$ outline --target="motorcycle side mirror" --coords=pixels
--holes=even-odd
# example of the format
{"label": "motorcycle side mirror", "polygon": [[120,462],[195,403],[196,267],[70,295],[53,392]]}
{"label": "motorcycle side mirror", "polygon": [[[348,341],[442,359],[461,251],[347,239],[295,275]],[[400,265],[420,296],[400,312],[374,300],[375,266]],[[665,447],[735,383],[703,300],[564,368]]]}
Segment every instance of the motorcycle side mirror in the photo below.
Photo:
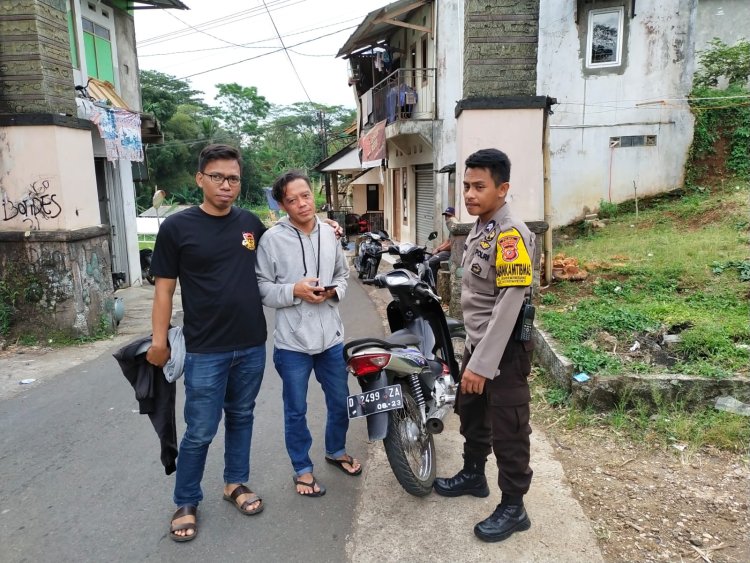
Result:
{"label": "motorcycle side mirror", "polygon": [[430,233],[428,237],[428,240],[431,241],[437,238],[438,236],[438,235],[437,231],[434,231]]}

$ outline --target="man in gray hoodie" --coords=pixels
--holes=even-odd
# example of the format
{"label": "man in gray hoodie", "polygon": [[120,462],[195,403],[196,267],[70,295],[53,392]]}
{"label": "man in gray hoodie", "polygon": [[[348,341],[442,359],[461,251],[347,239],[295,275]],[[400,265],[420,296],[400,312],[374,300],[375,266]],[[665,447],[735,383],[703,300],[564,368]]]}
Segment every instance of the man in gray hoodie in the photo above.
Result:
{"label": "man in gray hoodie", "polygon": [[265,233],[258,246],[256,272],[263,305],[277,309],[274,336],[274,364],[283,381],[283,393],[286,447],[295,473],[294,480],[298,494],[315,498],[324,494],[326,489],[315,481],[309,452],[313,440],[306,422],[308,381],[313,369],[325,395],[327,414],[325,437],[326,461],[335,465],[348,475],[355,476],[361,473],[361,463],[346,453],[345,444],[349,421],[346,406],[348,391],[346,366],[343,357],[344,331],[337,304],[345,295],[349,270],[344,254],[332,228],[318,220],[309,179],[302,173],[291,171],[278,178],[272,187],[272,196],[288,215]]}

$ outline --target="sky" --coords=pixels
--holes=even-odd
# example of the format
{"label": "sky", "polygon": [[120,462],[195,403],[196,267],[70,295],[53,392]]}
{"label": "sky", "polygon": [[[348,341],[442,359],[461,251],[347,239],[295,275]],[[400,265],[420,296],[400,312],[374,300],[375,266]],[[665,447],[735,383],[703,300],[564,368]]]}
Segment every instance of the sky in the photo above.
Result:
{"label": "sky", "polygon": [[284,105],[311,100],[316,103],[354,107],[354,93],[347,83],[347,62],[334,56],[369,12],[388,4],[390,0],[265,0],[270,16],[262,0],[182,0],[191,10],[135,10],[137,48],[140,68],[159,71],[189,81],[194,90],[204,91],[207,102],[211,103],[216,92],[215,84],[236,82],[243,86],[254,86],[272,104]]}

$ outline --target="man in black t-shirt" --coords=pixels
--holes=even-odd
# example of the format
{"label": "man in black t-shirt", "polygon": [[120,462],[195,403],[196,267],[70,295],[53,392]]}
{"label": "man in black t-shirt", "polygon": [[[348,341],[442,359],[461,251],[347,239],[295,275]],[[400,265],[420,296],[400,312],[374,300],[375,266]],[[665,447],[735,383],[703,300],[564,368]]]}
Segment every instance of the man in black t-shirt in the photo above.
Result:
{"label": "man in black t-shirt", "polygon": [[193,540],[197,533],[197,506],[203,498],[201,484],[208,448],[217,431],[223,408],[225,417],[225,460],[223,497],[245,515],[258,514],[264,507],[262,499],[243,484],[249,479],[249,464],[255,402],[264,374],[266,327],[255,271],[257,243],[266,229],[256,215],[232,205],[240,193],[241,158],[237,149],[224,145],[209,145],[201,151],[196,181],[205,195],[201,205],[169,217],[161,224],[152,259],[151,272],[156,278],[152,316],[153,341],[146,358],[154,365],[163,366],[171,356],[166,340],[172,313],[172,301],[178,278],[181,286],[186,354],[184,366],[186,430],[179,447],[174,494],[174,501],[178,508],[172,518],[169,537],[176,541]]}

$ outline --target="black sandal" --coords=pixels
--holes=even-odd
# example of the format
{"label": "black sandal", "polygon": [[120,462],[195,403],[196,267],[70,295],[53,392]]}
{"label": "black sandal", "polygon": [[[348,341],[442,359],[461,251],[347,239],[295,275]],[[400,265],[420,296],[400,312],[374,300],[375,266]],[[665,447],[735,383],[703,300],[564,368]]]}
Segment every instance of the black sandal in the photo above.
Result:
{"label": "black sandal", "polygon": [[[312,483],[303,481],[294,477],[293,479],[295,486],[298,485],[309,487],[312,489],[312,493],[304,493],[297,491],[300,496],[311,497],[321,497],[325,495],[326,491],[325,487],[317,483],[316,479],[313,477]],[[315,491],[316,484],[319,488],[319,491]]]}
{"label": "black sandal", "polygon": [[[176,542],[184,542],[194,540],[198,533],[197,522],[197,507],[193,505],[186,505],[177,509],[171,519],[171,523],[169,533],[171,539]],[[176,519],[190,515],[195,516],[195,522],[191,522],[175,525],[174,522]],[[193,533],[188,535],[178,535],[174,533],[183,530],[193,530]]]}
{"label": "black sandal", "polygon": [[354,458],[348,454],[345,459],[338,459],[330,458],[326,456],[325,459],[327,462],[338,467],[342,471],[348,475],[353,476],[359,476],[362,472],[362,467],[361,462],[359,468],[354,471],[350,471],[345,468],[342,464],[346,463],[353,467],[354,465]]}

